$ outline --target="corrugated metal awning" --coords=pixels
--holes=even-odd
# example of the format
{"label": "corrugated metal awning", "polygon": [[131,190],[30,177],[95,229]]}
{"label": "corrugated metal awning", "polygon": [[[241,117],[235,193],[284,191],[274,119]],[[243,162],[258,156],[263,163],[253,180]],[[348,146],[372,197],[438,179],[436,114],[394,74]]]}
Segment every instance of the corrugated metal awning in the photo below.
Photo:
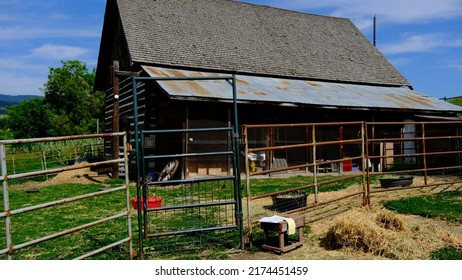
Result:
{"label": "corrugated metal awning", "polygon": [[[331,108],[383,109],[392,109],[455,112],[462,112],[462,107],[404,88],[360,85],[288,79],[242,75],[236,75],[237,87],[237,96],[238,102],[269,102],[290,105],[310,105]],[[229,82],[222,80],[188,80],[186,81],[157,81],[160,86],[173,98],[214,100],[219,101],[227,101],[232,100],[232,92]],[[213,77],[223,75],[219,73],[202,72],[147,66],[142,66],[148,75],[152,77]]]}

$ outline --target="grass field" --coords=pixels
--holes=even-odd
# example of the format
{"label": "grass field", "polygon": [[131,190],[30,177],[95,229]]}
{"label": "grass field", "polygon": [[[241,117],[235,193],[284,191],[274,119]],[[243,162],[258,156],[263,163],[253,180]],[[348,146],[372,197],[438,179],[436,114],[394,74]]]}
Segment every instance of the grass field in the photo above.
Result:
{"label": "grass field", "polygon": [[[20,244],[59,231],[75,227],[106,216],[126,210],[125,193],[121,191],[59,206],[52,207],[37,211],[12,216],[12,231],[14,244]],[[126,218],[121,218],[111,222],[36,245],[16,251],[13,259],[70,259],[120,239],[127,236]],[[193,234],[146,240],[144,245],[146,259],[228,259],[227,251],[238,246],[239,241],[235,234],[217,233],[210,233],[199,236]],[[430,195],[411,197],[383,202],[385,207],[397,213],[419,215],[429,218],[444,220],[458,224],[462,223],[462,191],[449,191]],[[9,191],[10,204],[12,209],[16,209],[50,201],[57,200],[98,191],[99,189],[119,187],[123,180],[105,180],[102,184],[88,184],[66,183],[41,187],[39,192],[33,193],[27,193],[24,188],[12,187]],[[311,183],[312,178],[304,176],[296,176],[288,178],[272,178],[252,179],[253,195],[283,190]],[[462,248],[455,246],[447,246],[431,253],[431,259],[462,259]],[[128,246],[124,244],[97,255],[93,259],[108,259],[113,260],[129,258]],[[321,190],[332,191],[341,190],[349,186],[359,184],[361,177],[319,188]],[[158,193],[168,200],[179,199],[181,193],[174,191],[168,192],[166,188],[163,193]],[[5,221],[0,219],[0,243],[4,249],[6,243],[5,236]],[[137,232],[137,224],[136,213],[133,212],[132,221],[133,241],[136,248]],[[3,193],[0,193],[0,206],[3,210]],[[230,194],[218,192],[214,195],[226,197]],[[131,197],[135,196],[136,189],[131,187]],[[216,185],[217,190],[223,189],[223,185]],[[333,179],[327,176],[323,180]],[[305,233],[308,234],[309,224]]]}
{"label": "grass field", "polygon": [[[462,225],[462,191],[449,191],[431,195],[427,195],[404,198],[397,200],[393,200],[384,202],[384,206],[389,209],[401,214],[408,214],[417,215],[428,218],[432,218],[444,220]],[[448,246],[434,251],[431,255],[431,259],[458,260],[462,260],[462,248]]]}
{"label": "grass field", "polygon": [[[15,215],[11,217],[12,244],[21,244],[39,238],[89,223],[101,218],[125,211],[126,207],[124,191],[112,193],[25,213]],[[74,258],[103,246],[121,239],[127,236],[127,219],[123,217],[100,225],[64,236],[17,251],[14,255],[14,259],[67,259]],[[106,182],[102,184],[93,184],[87,185],[71,183],[42,187],[39,192],[28,193],[23,189],[9,189],[9,202],[12,210],[47,202],[54,201],[95,192],[102,188],[111,188],[120,185],[120,180]],[[128,245],[122,248],[110,250],[97,256],[97,258],[108,259],[128,259]],[[0,243],[4,249],[6,243],[4,218],[0,225]],[[1,206],[3,210],[3,193],[1,193]]]}

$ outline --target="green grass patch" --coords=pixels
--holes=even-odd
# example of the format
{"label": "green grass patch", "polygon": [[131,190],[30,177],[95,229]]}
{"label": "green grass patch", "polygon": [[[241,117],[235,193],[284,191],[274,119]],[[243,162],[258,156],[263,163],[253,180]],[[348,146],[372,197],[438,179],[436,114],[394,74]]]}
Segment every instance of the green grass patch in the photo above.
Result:
{"label": "green grass patch", "polygon": [[[39,238],[76,227],[125,211],[126,205],[125,190],[112,193],[21,214],[16,214],[11,217],[12,242],[17,245]],[[204,232],[152,238],[145,240],[145,259],[227,259],[226,251],[232,248],[236,248],[239,243],[239,235],[237,230]],[[124,217],[87,229],[76,232],[16,251],[13,256],[14,259],[71,259],[127,237],[127,219]],[[174,231],[234,224],[233,205],[202,208],[164,210],[150,214],[150,233],[157,232]],[[101,184],[78,184],[70,183],[41,187],[39,192],[27,193],[25,189],[9,189],[9,206],[12,210],[91,193],[104,189],[116,188],[124,184],[124,179],[110,179]],[[197,184],[160,187],[149,192],[157,191],[157,195],[162,195],[166,206],[215,201],[222,199],[230,200],[234,199],[232,182],[209,182]],[[128,244],[121,245],[103,252],[91,258],[116,260],[129,258]],[[138,230],[137,212],[133,211],[131,222],[134,249],[137,250]],[[0,218],[0,248],[4,249],[6,245],[5,220]],[[136,187],[130,187],[130,197],[136,197]],[[3,208],[3,193],[0,191],[0,208]],[[3,254],[0,259],[7,259]]]}
{"label": "green grass patch", "polygon": [[436,260],[462,260],[462,248],[452,247],[454,246],[450,246],[448,247],[444,247],[435,251],[434,250],[431,254],[431,259]]}
{"label": "green grass patch", "polygon": [[448,101],[448,102],[453,104],[455,105],[462,106],[462,97],[456,97],[458,98],[453,98],[449,100]]}
{"label": "green grass patch", "polygon": [[446,220],[452,222],[462,223],[462,191],[448,191],[436,194],[405,198],[384,202],[384,206],[388,209],[395,211],[402,214],[411,214],[431,218],[436,218]]}
{"label": "green grass patch", "polygon": [[[11,216],[11,224],[12,242],[16,245],[22,244],[35,239],[67,230],[122,212],[126,210],[125,191],[118,191],[113,193],[104,194],[86,199]],[[87,229],[76,232],[16,251],[13,259],[71,259],[127,237],[127,220],[126,216]],[[94,184],[89,185],[77,184],[62,184],[39,188],[40,192],[28,193],[22,189],[9,189],[9,200],[11,209],[18,209],[44,203],[96,192],[103,187],[110,188],[106,185]],[[99,255],[95,258],[112,259],[129,259],[128,244],[123,244]],[[0,244],[2,249],[6,247],[5,221],[1,218]],[[0,192],[1,206],[3,210],[3,193]]]}

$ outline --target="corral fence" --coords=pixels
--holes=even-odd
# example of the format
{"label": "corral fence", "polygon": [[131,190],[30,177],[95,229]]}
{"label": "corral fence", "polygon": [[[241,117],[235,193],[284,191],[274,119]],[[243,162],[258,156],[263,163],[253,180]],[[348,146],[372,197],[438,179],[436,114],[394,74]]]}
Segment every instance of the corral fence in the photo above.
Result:
{"label": "corral fence", "polygon": [[[281,213],[304,212],[316,207],[336,203],[358,196],[362,205],[369,205],[372,195],[387,191],[397,191],[415,188],[445,186],[462,183],[458,176],[462,169],[462,122],[456,121],[422,122],[409,121],[405,122],[354,122],[256,125],[244,125],[242,135],[245,152],[247,206],[246,210],[247,226],[247,236],[251,239],[253,227],[263,217]],[[306,183],[281,189],[271,188],[270,180],[263,189],[255,185],[253,178],[280,178],[302,176]],[[324,191],[335,190],[340,184],[357,185],[341,195],[323,195]],[[422,183],[413,181],[414,176],[423,179]]]}
{"label": "corral fence", "polygon": [[[70,171],[108,169],[115,164],[121,164],[128,170],[127,142],[125,133],[108,133],[91,135],[13,140],[0,140],[1,173],[3,205],[3,211],[0,215],[2,219],[0,226],[4,235],[0,233],[0,239],[4,245],[0,249],[0,255],[5,255],[9,259],[13,259],[17,253],[19,258],[33,258],[42,249],[37,247],[49,242],[53,243],[45,249],[44,258],[61,258],[86,259],[122,245],[127,245],[128,258],[132,258],[133,254],[132,245],[132,235],[129,202],[129,190],[128,171],[121,185],[96,189],[97,185],[92,188],[83,188],[76,193],[69,194],[64,183],[72,178],[66,178],[51,191],[56,199],[45,202],[40,194],[42,190],[36,187],[47,178],[53,178]],[[117,159],[108,159],[104,152],[104,140],[119,137],[123,138],[123,156]],[[118,195],[117,200],[123,201],[120,210],[109,211],[98,211],[93,208],[93,203],[99,202],[104,204],[107,197],[112,195]],[[101,230],[110,227],[118,227],[118,234],[111,239],[106,238],[107,231]],[[27,201],[18,201],[14,198],[18,191],[31,194]],[[62,239],[79,233],[83,233],[75,239],[64,240]],[[79,209],[82,201],[87,201],[88,209]],[[46,255],[49,251],[59,251],[54,255]],[[92,230],[99,227],[100,232],[96,235]],[[103,236],[102,240],[97,239],[97,235]],[[118,221],[117,226],[112,223]],[[89,251],[82,251],[83,247]],[[74,248],[75,252],[68,252]]]}
{"label": "corral fence", "polygon": [[[462,183],[460,176],[462,168],[462,122],[455,121],[425,122],[410,122],[377,122],[365,123],[365,127],[368,132],[367,136],[366,157],[371,163],[371,168],[365,170],[367,178],[367,203],[370,203],[370,196],[382,192],[416,188],[445,186]],[[371,188],[370,178],[378,175],[388,175],[397,180],[395,182],[386,177],[382,182],[382,188]],[[412,183],[412,175],[423,177],[423,182]],[[405,179],[409,179],[409,185]]]}

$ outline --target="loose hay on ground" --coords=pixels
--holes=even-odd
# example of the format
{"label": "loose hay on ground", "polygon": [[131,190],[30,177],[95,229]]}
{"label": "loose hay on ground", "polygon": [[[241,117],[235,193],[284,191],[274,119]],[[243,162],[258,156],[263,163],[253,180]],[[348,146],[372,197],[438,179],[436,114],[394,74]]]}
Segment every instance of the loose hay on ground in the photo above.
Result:
{"label": "loose hay on ground", "polygon": [[394,231],[399,232],[408,230],[407,226],[404,223],[397,215],[389,211],[382,211],[377,214],[376,221],[379,226],[385,229]]}
{"label": "loose hay on ground", "polygon": [[382,228],[378,227],[371,219],[364,218],[364,211],[353,210],[340,218],[328,231],[325,240],[326,246],[332,249],[338,249],[343,247],[347,247],[377,255],[382,255],[385,249],[387,240]]}
{"label": "loose hay on ground", "polygon": [[[352,250],[383,257],[390,259],[428,259],[432,251],[447,246],[462,247],[462,240],[459,235],[449,232],[437,225],[436,222],[429,220],[424,220],[428,223],[422,223],[423,217],[410,217],[398,215],[387,210],[381,209],[361,209],[350,211],[339,217],[329,229],[324,239],[325,246],[329,249]],[[419,221],[419,226],[412,226],[417,218]]]}

